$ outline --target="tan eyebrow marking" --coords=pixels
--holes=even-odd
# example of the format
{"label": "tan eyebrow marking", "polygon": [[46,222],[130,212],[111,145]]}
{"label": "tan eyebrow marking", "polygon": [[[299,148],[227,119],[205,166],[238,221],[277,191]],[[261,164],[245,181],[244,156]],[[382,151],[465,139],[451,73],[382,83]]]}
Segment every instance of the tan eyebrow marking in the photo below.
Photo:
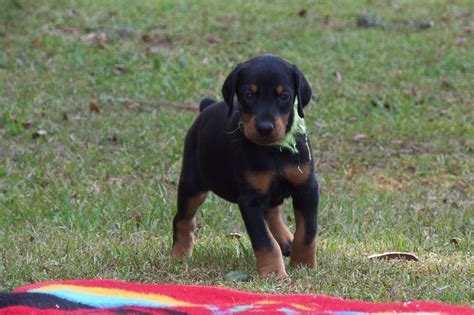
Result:
{"label": "tan eyebrow marking", "polygon": [[276,88],[276,92],[279,96],[283,91],[283,87],[282,85],[278,85]]}
{"label": "tan eyebrow marking", "polygon": [[251,92],[255,94],[256,93],[258,89],[257,90],[257,85],[253,84],[250,86],[250,88]]}

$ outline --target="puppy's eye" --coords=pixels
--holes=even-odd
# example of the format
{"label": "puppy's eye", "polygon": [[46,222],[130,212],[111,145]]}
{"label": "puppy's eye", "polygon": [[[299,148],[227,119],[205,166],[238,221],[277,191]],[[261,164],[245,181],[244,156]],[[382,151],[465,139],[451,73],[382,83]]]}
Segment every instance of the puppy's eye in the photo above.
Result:
{"label": "puppy's eye", "polygon": [[252,95],[251,91],[245,91],[243,95],[243,98],[247,101],[249,101],[253,100],[253,93]]}
{"label": "puppy's eye", "polygon": [[285,102],[290,100],[290,94],[286,92],[282,92],[284,93],[280,94],[279,99],[280,97],[280,100]]}

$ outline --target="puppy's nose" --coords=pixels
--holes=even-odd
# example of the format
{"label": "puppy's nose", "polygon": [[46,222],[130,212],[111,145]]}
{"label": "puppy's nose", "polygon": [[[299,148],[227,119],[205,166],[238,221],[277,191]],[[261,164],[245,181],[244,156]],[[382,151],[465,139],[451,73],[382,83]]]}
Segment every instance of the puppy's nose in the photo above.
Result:
{"label": "puppy's nose", "polygon": [[268,136],[269,135],[273,132],[274,128],[274,126],[272,122],[270,121],[261,121],[257,123],[257,129],[260,135],[264,136]]}

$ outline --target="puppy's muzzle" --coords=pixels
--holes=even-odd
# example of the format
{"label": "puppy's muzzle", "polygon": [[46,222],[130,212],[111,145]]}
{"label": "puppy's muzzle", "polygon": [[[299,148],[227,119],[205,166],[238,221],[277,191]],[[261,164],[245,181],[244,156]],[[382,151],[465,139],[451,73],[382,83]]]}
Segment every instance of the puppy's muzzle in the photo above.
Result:
{"label": "puppy's muzzle", "polygon": [[271,136],[273,133],[275,128],[273,122],[266,120],[261,121],[257,122],[256,127],[257,130],[260,136],[265,137]]}

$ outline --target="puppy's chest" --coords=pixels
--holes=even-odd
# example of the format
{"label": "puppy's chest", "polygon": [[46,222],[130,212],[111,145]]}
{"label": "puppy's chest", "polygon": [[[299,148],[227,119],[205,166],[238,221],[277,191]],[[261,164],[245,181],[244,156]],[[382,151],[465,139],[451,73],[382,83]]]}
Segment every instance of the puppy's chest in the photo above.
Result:
{"label": "puppy's chest", "polygon": [[293,164],[279,165],[272,169],[260,171],[258,170],[250,170],[245,172],[245,179],[249,186],[261,194],[267,194],[276,191],[289,190],[294,186],[303,184],[309,179],[311,171],[311,167],[309,163],[302,164]]}

